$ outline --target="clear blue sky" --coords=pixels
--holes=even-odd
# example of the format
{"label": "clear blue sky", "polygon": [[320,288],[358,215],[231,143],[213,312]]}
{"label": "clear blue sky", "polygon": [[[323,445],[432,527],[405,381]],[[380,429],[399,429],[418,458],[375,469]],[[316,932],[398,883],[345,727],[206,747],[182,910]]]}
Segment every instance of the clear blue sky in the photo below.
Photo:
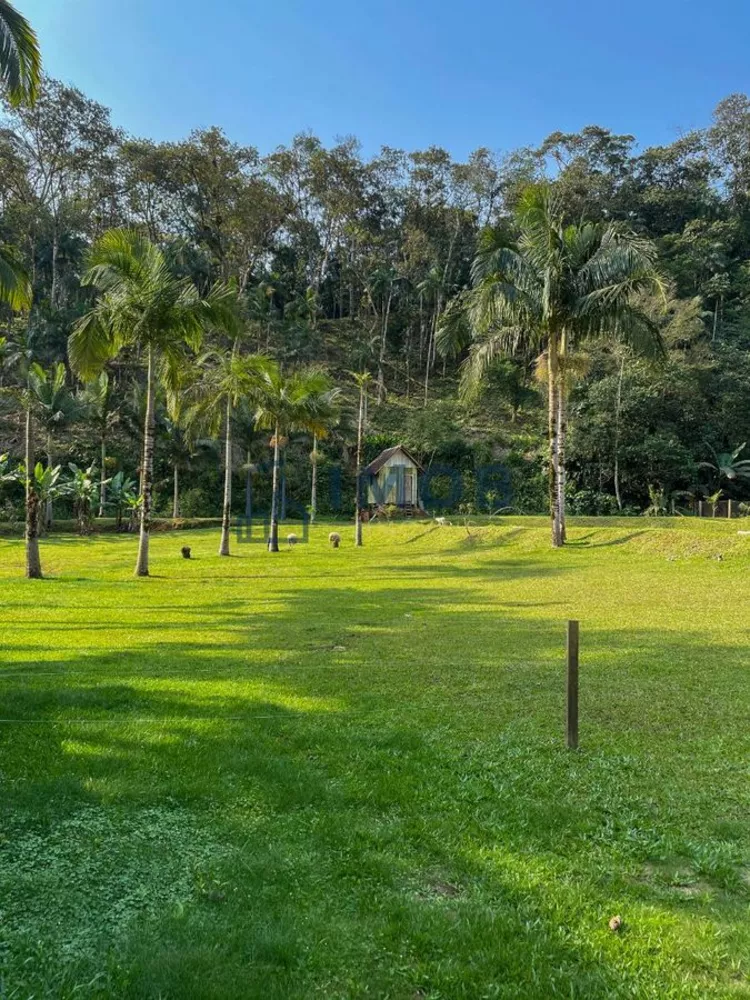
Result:
{"label": "clear blue sky", "polygon": [[744,0],[438,0],[115,0],[16,0],[39,32],[47,71],[113,108],[114,121],[136,135],[166,140],[181,138],[194,128],[218,123],[234,139],[266,152],[308,128],[328,142],[341,135],[357,134],[369,154],[383,144],[412,149],[438,144],[459,156],[482,144],[498,151],[540,142],[553,129],[574,130],[593,123],[636,134],[644,145],[670,141],[682,130],[707,124],[714,105],[730,92],[750,90],[750,2]]}

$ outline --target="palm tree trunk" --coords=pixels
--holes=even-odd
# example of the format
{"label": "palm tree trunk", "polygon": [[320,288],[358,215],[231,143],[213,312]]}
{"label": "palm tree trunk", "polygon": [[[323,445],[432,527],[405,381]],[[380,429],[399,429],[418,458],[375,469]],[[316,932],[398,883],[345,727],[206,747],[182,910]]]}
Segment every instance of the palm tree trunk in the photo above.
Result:
{"label": "palm tree trunk", "polygon": [[280,431],[278,423],[276,422],[274,438],[274,451],[272,485],[271,516],[270,533],[268,544],[268,552],[279,552],[278,537],[278,497],[280,453],[279,448],[279,443]]}
{"label": "palm tree trunk", "polygon": [[357,443],[356,480],[355,511],[355,547],[362,547],[363,543],[361,509],[361,479],[362,457],[362,441],[363,435],[364,413],[365,388],[362,384],[360,391]]}
{"label": "palm tree trunk", "polygon": [[178,519],[180,515],[179,492],[179,469],[176,463],[173,466],[173,505],[172,516],[173,520]]}
{"label": "palm tree trunk", "polygon": [[143,463],[141,475],[141,501],[139,546],[135,572],[135,576],[149,576],[149,542],[152,496],[153,462],[155,422],[154,402],[155,404],[153,347],[148,348],[147,387],[147,399],[144,434]]}
{"label": "palm tree trunk", "polygon": [[558,402],[557,433],[558,443],[557,466],[557,491],[558,513],[558,527],[560,543],[564,545],[567,539],[566,530],[566,471],[565,456],[567,433],[567,396],[565,380],[561,376],[558,391]]}
{"label": "palm tree trunk", "polygon": [[104,518],[106,499],[106,437],[103,433],[101,439],[100,455],[101,467],[98,518]]}
{"label": "palm tree trunk", "polygon": [[251,454],[249,448],[247,451],[247,464],[245,484],[245,513],[246,527],[249,528],[252,518],[252,503],[253,495],[252,472],[250,465]]}
{"label": "palm tree trunk", "polygon": [[279,519],[282,523],[286,521],[287,511],[287,487],[286,464],[286,451],[284,450],[281,456],[281,477],[280,500],[280,517]]}
{"label": "palm tree trunk", "polygon": [[311,459],[312,467],[311,490],[310,519],[311,524],[315,522],[317,510],[317,462],[318,452],[317,447],[318,439],[317,434],[313,434],[313,447]]}
{"label": "palm tree trunk", "polygon": [[620,486],[619,454],[620,438],[620,425],[622,402],[622,393],[625,363],[624,353],[621,358],[620,368],[616,401],[615,420],[614,465],[614,487],[617,504],[620,511],[623,507]]}
{"label": "palm tree trunk", "polygon": [[563,543],[560,522],[560,508],[558,500],[559,479],[558,474],[558,429],[559,411],[558,402],[559,382],[558,359],[556,334],[551,334],[549,338],[548,357],[548,423],[549,445],[549,497],[553,547],[561,547]]}
{"label": "palm tree trunk", "polygon": [[[45,509],[44,526],[45,530],[48,531],[52,528],[53,522],[53,506],[52,499],[48,498]],[[50,470],[52,467],[52,443],[51,434],[48,434],[47,439],[47,465]]]}
{"label": "palm tree trunk", "polygon": [[25,544],[26,564],[26,577],[32,579],[41,579],[43,574],[41,564],[39,549],[39,499],[34,486],[33,475],[32,418],[30,405],[27,404],[25,436],[26,497],[25,509],[26,519]]}
{"label": "palm tree trunk", "polygon": [[231,521],[232,466],[231,415],[232,417],[231,397],[228,393],[226,412],[225,457],[225,468],[224,491],[221,537],[219,551],[219,556],[230,556],[230,550],[229,542]]}

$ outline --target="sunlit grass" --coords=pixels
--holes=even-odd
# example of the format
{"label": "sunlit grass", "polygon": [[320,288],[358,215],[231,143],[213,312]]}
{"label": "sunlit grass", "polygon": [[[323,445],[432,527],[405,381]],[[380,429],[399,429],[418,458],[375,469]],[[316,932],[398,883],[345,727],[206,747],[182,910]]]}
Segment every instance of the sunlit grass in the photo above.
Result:
{"label": "sunlit grass", "polygon": [[[306,543],[271,557],[260,543],[236,544],[231,559],[216,557],[216,531],[190,532],[194,560],[179,556],[185,535],[158,534],[153,541],[153,578],[135,581],[133,538],[60,536],[43,541],[44,581],[22,580],[22,544],[0,539],[0,582],[3,605],[0,698],[0,968],[7,997],[257,998],[376,997],[418,1000],[573,997],[705,998],[750,996],[750,677],[748,595],[750,537],[737,535],[738,523],[630,520],[575,523],[565,552],[550,552],[543,520],[516,519],[495,525],[392,524],[368,528],[365,548],[329,548],[321,525]],[[563,747],[564,623],[569,616],[582,620],[581,751],[569,754]],[[612,915],[622,915],[623,931],[608,930]]]}

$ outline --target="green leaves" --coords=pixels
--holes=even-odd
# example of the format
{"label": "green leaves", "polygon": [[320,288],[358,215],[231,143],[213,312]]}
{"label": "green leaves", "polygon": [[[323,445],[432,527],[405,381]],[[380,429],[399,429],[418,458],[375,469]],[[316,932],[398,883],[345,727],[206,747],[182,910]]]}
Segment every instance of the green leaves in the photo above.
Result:
{"label": "green leaves", "polygon": [[333,418],[340,393],[332,384],[327,374],[320,368],[303,369],[284,375],[276,365],[271,365],[262,373],[259,391],[259,401],[256,413],[257,427],[265,429],[273,429],[277,426],[284,435],[294,431],[305,431],[322,437],[327,433],[328,427]]}
{"label": "green leaves", "polygon": [[11,105],[16,106],[22,103],[32,104],[37,96],[41,77],[41,57],[35,32],[29,23],[8,0],[0,0],[0,81],[4,87]]}
{"label": "green leaves", "polygon": [[[636,297],[645,293],[663,293],[663,282],[656,268],[657,247],[618,223],[564,225],[562,207],[553,184],[529,186],[521,195],[516,218],[520,236],[513,246],[502,232],[491,230],[482,235],[472,269],[472,287],[461,304],[471,326],[474,344],[471,356],[464,370],[464,389],[470,391],[470,382],[480,379],[498,354],[521,349],[538,353],[554,337],[571,349],[586,339],[612,333],[643,352],[656,353],[660,348],[659,326],[638,308]],[[451,326],[456,327],[456,317],[446,316],[442,342],[450,344]]]}
{"label": "green leaves", "polygon": [[750,479],[750,459],[740,460],[740,456],[746,447],[746,441],[731,452],[717,452],[712,448],[714,462],[700,462],[700,467],[710,469],[718,475],[719,479],[724,479],[731,482],[741,479]]}
{"label": "green leaves", "polygon": [[[6,246],[0,246],[0,300],[6,302],[12,309],[19,311],[30,307],[32,299],[31,284],[18,258],[17,252]],[[2,44],[0,40],[0,49]]]}
{"label": "green leaves", "polygon": [[209,327],[235,334],[239,326],[235,289],[231,283],[217,283],[205,297],[201,296],[192,281],[176,276],[166,255],[160,248],[135,231],[116,229],[104,233],[90,250],[82,283],[96,288],[100,294],[97,303],[76,325],[69,341],[69,358],[75,371],[86,378],[94,377],[107,362],[127,346],[152,349],[160,355],[168,355],[186,346],[195,351],[200,345],[203,333]]}

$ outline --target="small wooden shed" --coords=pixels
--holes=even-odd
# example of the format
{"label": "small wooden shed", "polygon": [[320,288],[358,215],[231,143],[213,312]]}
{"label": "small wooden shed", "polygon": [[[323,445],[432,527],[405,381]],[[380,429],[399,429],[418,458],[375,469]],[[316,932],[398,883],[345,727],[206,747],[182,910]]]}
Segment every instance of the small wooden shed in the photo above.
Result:
{"label": "small wooden shed", "polygon": [[423,470],[421,466],[402,444],[384,451],[364,469],[364,475],[366,487],[366,500],[368,507],[373,508],[388,505],[394,505],[407,511],[417,510],[420,506],[418,477]]}

